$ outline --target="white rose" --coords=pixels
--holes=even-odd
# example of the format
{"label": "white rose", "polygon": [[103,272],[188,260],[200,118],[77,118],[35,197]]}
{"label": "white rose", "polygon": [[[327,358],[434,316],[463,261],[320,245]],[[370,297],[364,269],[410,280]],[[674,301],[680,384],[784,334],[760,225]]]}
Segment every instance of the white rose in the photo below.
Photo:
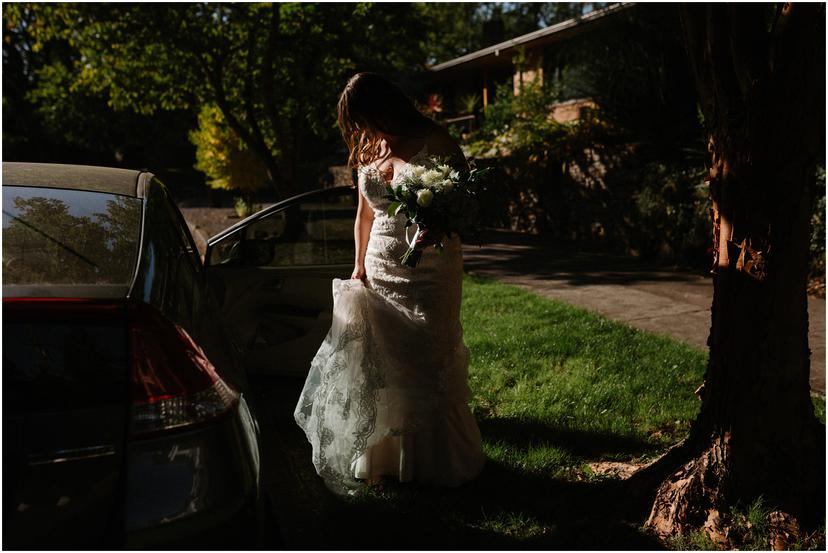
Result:
{"label": "white rose", "polygon": [[440,164],[437,168],[443,175],[443,177],[448,177],[452,170],[450,166],[445,164],[441,165]]}
{"label": "white rose", "polygon": [[418,179],[421,178],[426,171],[426,167],[419,165],[413,165],[415,166],[410,166],[409,170],[409,174],[413,177]]}
{"label": "white rose", "polygon": [[433,186],[442,181],[444,177],[441,171],[435,169],[431,169],[423,172],[422,179],[423,183],[427,186]]}
{"label": "white rose", "polygon": [[430,205],[433,199],[433,195],[434,195],[432,191],[428,189],[422,189],[417,192],[417,204],[423,207],[426,207]]}
{"label": "white rose", "polygon": [[453,188],[454,184],[451,180],[447,179],[446,179],[442,181],[442,190],[445,192],[451,192]]}

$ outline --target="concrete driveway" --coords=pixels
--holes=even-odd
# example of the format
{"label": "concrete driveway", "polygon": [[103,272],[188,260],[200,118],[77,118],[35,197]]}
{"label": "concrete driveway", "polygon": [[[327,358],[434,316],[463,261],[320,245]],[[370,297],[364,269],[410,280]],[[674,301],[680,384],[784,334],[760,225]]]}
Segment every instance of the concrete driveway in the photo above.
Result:
{"label": "concrete driveway", "polygon": [[[649,266],[632,257],[585,252],[577,248],[553,244],[537,236],[505,231],[490,230],[484,237],[485,246],[464,245],[464,263],[467,271],[534,291],[544,296],[589,309],[614,320],[625,322],[640,329],[667,335],[705,349],[710,327],[710,311],[713,289],[710,275]],[[825,396],[825,299],[809,296],[808,304],[810,325],[809,340],[811,351],[811,389]]]}

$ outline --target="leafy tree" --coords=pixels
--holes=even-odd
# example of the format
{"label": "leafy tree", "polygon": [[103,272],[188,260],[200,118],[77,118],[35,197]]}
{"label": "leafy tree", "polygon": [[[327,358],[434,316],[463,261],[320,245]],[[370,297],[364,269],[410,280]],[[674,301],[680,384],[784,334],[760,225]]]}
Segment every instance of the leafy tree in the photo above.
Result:
{"label": "leafy tree", "polygon": [[53,42],[66,43],[72,52],[71,64],[62,69],[52,62],[43,66],[36,99],[43,106],[58,100],[67,92],[85,91],[105,96],[111,107],[150,116],[162,110],[197,109],[204,105],[215,105],[230,128],[267,169],[268,175],[284,193],[294,188],[299,164],[308,151],[318,152],[320,142],[327,145],[336,139],[332,110],[345,79],[356,70],[400,71],[415,68],[422,58],[419,39],[422,30],[413,4],[327,4],[285,3],[263,4],[21,4],[4,7],[10,26],[25,26],[33,39],[32,51],[37,52]]}
{"label": "leafy tree", "polygon": [[112,166],[139,169],[148,167],[177,192],[188,186],[198,186],[203,180],[192,167],[193,147],[187,140],[187,132],[195,123],[194,115],[182,110],[160,112],[150,117],[127,111],[115,111],[109,106],[105,95],[72,86],[73,81],[72,70],[76,54],[64,40],[52,40],[35,48],[36,41],[32,35],[38,27],[33,13],[20,11],[18,4],[3,5],[3,137],[4,159],[18,161],[70,163]]}

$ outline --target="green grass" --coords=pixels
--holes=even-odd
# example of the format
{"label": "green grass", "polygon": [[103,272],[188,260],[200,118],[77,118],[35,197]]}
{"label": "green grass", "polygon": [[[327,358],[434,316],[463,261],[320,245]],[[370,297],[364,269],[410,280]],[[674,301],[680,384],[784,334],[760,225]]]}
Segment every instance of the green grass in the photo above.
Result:
{"label": "green grass", "polygon": [[667,338],[643,332],[583,310],[490,280],[467,276],[464,281],[462,319],[465,341],[471,352],[469,375],[473,410],[481,428],[488,464],[481,477],[457,490],[432,490],[389,484],[353,501],[381,513],[395,510],[413,525],[440,528],[460,545],[514,546],[566,548],[618,547],[622,545],[647,549],[660,546],[635,528],[608,521],[596,512],[605,499],[600,490],[613,478],[594,474],[587,463],[610,460],[642,464],[684,437],[701,404],[692,392],[702,381],[707,353]]}
{"label": "green grass", "polygon": [[[610,321],[598,315],[495,281],[465,276],[461,320],[471,356],[469,379],[472,394],[471,405],[480,426],[488,462],[481,476],[458,489],[432,488],[389,483],[347,500],[320,493],[329,538],[319,537],[321,545],[340,544],[340,536],[348,535],[348,548],[439,548],[650,549],[668,546],[680,549],[709,549],[712,543],[703,532],[685,536],[664,544],[642,532],[638,525],[645,514],[629,506],[628,498],[616,495],[615,477],[593,471],[589,463],[609,460],[639,465],[657,456],[684,437],[701,404],[693,392],[702,381],[708,355],[703,350]],[[307,460],[306,443],[301,435],[295,466],[305,468],[304,482],[320,483]],[[815,408],[824,422],[825,400],[814,398]]]}
{"label": "green grass", "polygon": [[812,394],[812,401],[814,408],[815,415],[819,421],[825,424],[826,403],[826,399],[817,395]]}
{"label": "green grass", "polygon": [[700,405],[692,391],[702,382],[707,353],[674,340],[640,331],[579,308],[553,301],[508,285],[467,276],[464,285],[462,320],[466,343],[471,352],[470,381],[473,396],[472,407],[481,425],[487,456],[524,473],[562,475],[573,472],[590,460],[638,461],[659,452],[684,436]]}
{"label": "green grass", "polygon": [[[734,507],[724,514],[724,524],[727,528],[727,543],[719,547],[702,529],[682,536],[678,536],[667,540],[667,545],[673,550],[711,550],[730,549],[754,551],[769,550],[771,546],[771,526],[769,515],[774,509],[768,506],[761,497],[747,505]],[[790,550],[825,550],[825,534],[823,526],[809,533],[804,533],[787,545]]]}

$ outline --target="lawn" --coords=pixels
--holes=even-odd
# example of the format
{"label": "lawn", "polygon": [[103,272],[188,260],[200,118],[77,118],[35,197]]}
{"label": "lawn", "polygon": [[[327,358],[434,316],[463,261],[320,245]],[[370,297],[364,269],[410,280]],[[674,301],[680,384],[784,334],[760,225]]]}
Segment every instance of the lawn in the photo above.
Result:
{"label": "lawn", "polygon": [[[601,470],[603,465],[613,468],[644,464],[684,437],[701,404],[692,392],[702,381],[707,353],[668,338],[646,333],[580,309],[497,282],[467,275],[464,283],[462,319],[465,341],[471,352],[470,377],[472,408],[480,426],[488,463],[483,475],[460,490],[426,490],[393,484],[352,501],[357,505],[375,507],[394,519],[393,512],[413,526],[440,529],[451,543],[513,547],[658,547],[658,543],[642,533],[619,514],[603,512],[603,504],[617,472]],[[422,532],[415,539],[429,540]]]}
{"label": "lawn", "polygon": [[[342,499],[329,493],[321,485],[310,464],[310,451],[300,431],[294,445],[292,466],[302,484],[304,500],[313,504],[305,537],[316,547],[387,548],[452,548],[649,549],[665,547],[637,527],[646,513],[618,496],[620,474],[652,460],[684,437],[701,404],[692,392],[702,382],[707,352],[609,320],[590,312],[541,297],[515,287],[468,275],[464,281],[462,321],[470,358],[471,405],[482,432],[488,463],[479,478],[458,489],[423,488],[390,483],[355,498]],[[824,399],[818,402],[824,421]]]}
{"label": "lawn", "polygon": [[[467,276],[464,285],[463,323],[466,342],[471,352],[470,383],[473,393],[472,408],[482,427],[488,457],[522,472],[562,477],[581,476],[590,472],[586,462],[600,460],[639,462],[655,455],[684,436],[700,405],[693,392],[702,381],[706,360],[706,352],[671,339],[643,332],[576,307],[553,301],[508,285]],[[521,436],[517,444],[514,435]]]}

